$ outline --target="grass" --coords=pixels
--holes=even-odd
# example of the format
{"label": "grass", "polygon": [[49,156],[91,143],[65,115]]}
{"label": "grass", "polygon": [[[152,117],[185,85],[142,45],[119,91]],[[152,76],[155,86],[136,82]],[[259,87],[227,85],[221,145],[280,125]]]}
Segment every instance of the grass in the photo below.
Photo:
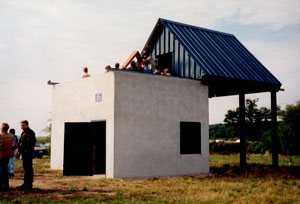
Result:
{"label": "grass", "polygon": [[300,203],[300,156],[293,156],[293,166],[288,166],[289,157],[279,156],[280,169],[276,170],[270,166],[272,159],[270,155],[247,155],[248,169],[247,173],[241,174],[238,167],[239,155],[224,155],[212,154],[210,157],[211,170],[214,175],[210,177],[192,176],[173,177],[165,178],[139,179],[131,180],[84,177],[63,177],[61,171],[55,171],[49,170],[49,157],[34,160],[35,176],[34,190],[26,192],[17,190],[13,187],[21,183],[22,175],[20,161],[17,161],[17,176],[11,179],[12,190],[6,193],[0,194],[0,203],[84,203],[88,204],[99,203],[183,203],[187,204],[192,203]]}
{"label": "grass", "polygon": [[[227,164],[239,166],[239,154],[219,155],[221,154],[211,154],[210,157],[210,166],[213,167],[219,167]],[[247,154],[247,164],[253,164],[268,165],[272,165],[272,156],[269,154],[261,155],[263,154]],[[279,165],[282,166],[288,166],[290,161],[290,157],[288,156],[279,155]],[[300,155],[296,155],[291,157],[293,162],[292,163],[293,166],[300,166]]]}
{"label": "grass", "polygon": [[[33,160],[34,171],[35,169],[36,171],[37,172],[42,172],[46,171],[53,172],[50,169],[50,156],[45,155],[44,154],[43,159],[37,159],[37,158]],[[17,172],[21,172],[23,169],[22,164],[22,160],[18,159],[16,159],[16,168],[15,168]]]}
{"label": "grass", "polygon": [[49,137],[36,137],[37,142],[42,143],[44,144],[49,143],[51,142],[51,138]]}

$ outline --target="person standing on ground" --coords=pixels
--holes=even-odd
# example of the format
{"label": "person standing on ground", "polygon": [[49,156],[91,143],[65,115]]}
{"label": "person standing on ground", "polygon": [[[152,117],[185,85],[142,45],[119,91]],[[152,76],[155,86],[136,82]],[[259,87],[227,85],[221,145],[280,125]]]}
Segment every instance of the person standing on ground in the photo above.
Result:
{"label": "person standing on ground", "polygon": [[9,133],[13,135],[13,141],[12,146],[14,154],[15,155],[11,158],[10,158],[8,166],[8,172],[9,176],[15,176],[15,158],[17,150],[18,144],[18,139],[16,135],[15,134],[15,129],[11,129],[10,128]]}
{"label": "person standing on ground", "polygon": [[24,173],[24,182],[20,187],[19,185],[19,189],[24,189],[28,190],[32,189],[33,177],[33,165],[32,167],[33,154],[34,146],[35,148],[36,139],[34,131],[29,128],[29,124],[27,120],[24,120],[20,122],[21,126],[21,128],[23,131],[21,135],[21,137],[19,141],[19,151],[22,156]]}
{"label": "person standing on ground", "polygon": [[9,189],[9,185],[8,168],[8,163],[10,158],[14,156],[13,150],[12,147],[13,139],[13,135],[7,132],[9,128],[9,125],[6,123],[2,123],[1,127],[0,144],[0,190],[1,192],[6,191]]}

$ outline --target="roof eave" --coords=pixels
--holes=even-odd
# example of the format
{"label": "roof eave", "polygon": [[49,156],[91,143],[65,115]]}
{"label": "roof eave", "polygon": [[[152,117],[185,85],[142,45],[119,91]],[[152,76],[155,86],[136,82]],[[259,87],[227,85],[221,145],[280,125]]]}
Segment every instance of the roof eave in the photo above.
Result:
{"label": "roof eave", "polygon": [[278,92],[281,86],[281,83],[269,83],[256,81],[237,79],[233,79],[224,77],[210,76],[207,75],[200,79],[201,82],[209,87],[209,97],[237,95],[241,93],[248,94],[266,92],[271,92],[273,91]]}
{"label": "roof eave", "polygon": [[151,47],[152,42],[153,44],[153,40],[155,37],[159,32],[159,28],[162,24],[161,18],[159,18],[154,27],[148,39],[145,44],[143,49],[142,50],[143,53],[144,51],[147,52]]}

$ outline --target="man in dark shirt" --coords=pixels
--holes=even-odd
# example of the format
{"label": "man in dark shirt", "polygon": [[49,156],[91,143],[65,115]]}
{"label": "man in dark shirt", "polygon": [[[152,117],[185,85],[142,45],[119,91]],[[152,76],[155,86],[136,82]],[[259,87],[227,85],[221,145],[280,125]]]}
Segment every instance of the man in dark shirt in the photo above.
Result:
{"label": "man in dark shirt", "polygon": [[29,128],[29,124],[27,120],[23,120],[20,124],[21,124],[21,128],[23,131],[21,135],[21,137],[19,141],[19,151],[22,156],[24,173],[24,183],[18,188],[25,189],[32,189],[33,177],[33,168],[32,164],[33,156],[33,151],[35,146],[36,140],[34,131]]}

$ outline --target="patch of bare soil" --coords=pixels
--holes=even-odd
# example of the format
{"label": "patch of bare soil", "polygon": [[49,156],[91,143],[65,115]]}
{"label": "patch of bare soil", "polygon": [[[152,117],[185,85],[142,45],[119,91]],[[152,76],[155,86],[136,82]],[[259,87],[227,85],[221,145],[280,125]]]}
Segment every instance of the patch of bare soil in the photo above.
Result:
{"label": "patch of bare soil", "polygon": [[69,201],[75,199],[86,200],[94,197],[100,193],[104,195],[106,194],[109,195],[113,194],[113,189],[103,183],[102,186],[105,186],[105,190],[101,189],[101,185],[93,185],[93,177],[81,176],[75,176],[77,177],[69,176],[63,176],[61,171],[39,171],[35,173],[34,177],[33,190],[20,190],[16,188],[23,184],[23,172],[16,172],[16,175],[14,177],[10,177],[10,187],[9,191],[5,192],[0,192],[0,201],[2,200],[18,202],[21,202],[27,199],[29,199],[34,202],[35,200],[48,202],[46,200],[50,200],[53,202],[58,201]]}

